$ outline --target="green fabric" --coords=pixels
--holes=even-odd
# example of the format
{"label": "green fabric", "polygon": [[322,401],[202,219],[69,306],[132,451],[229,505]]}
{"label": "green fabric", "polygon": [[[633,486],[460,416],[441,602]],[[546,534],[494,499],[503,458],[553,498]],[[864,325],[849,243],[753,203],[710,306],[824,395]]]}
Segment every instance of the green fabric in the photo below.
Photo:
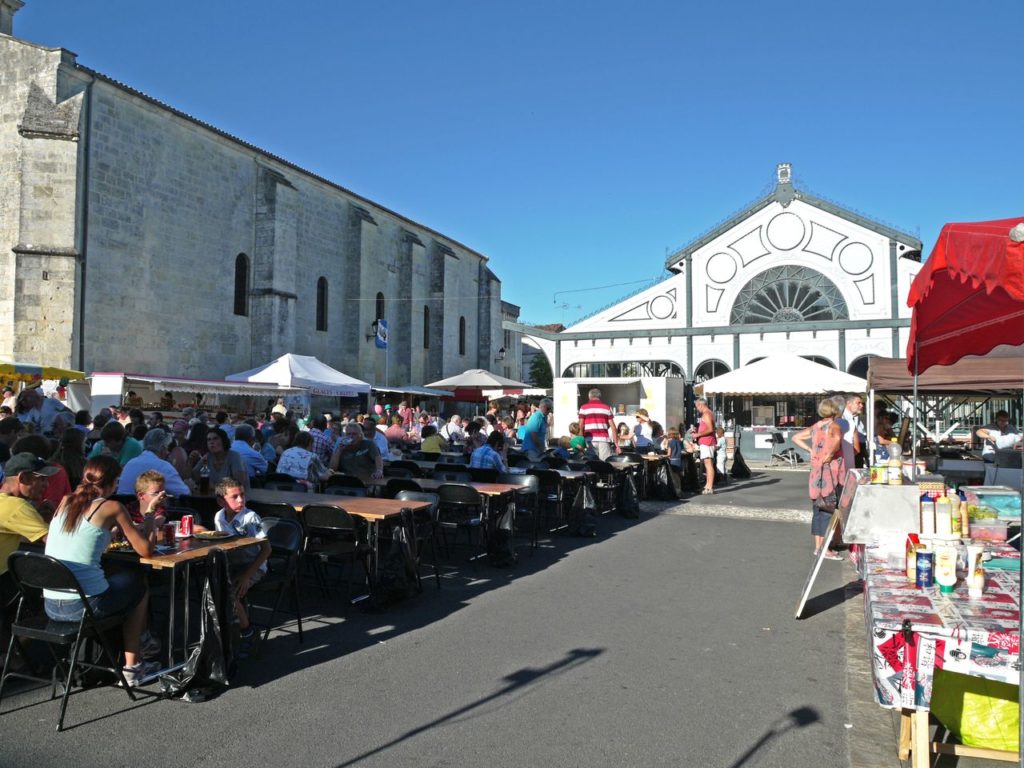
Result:
{"label": "green fabric", "polygon": [[937,668],[934,675],[931,712],[961,743],[968,746],[1010,751],[1017,751],[1019,746],[1019,735],[1018,686],[943,670]]}

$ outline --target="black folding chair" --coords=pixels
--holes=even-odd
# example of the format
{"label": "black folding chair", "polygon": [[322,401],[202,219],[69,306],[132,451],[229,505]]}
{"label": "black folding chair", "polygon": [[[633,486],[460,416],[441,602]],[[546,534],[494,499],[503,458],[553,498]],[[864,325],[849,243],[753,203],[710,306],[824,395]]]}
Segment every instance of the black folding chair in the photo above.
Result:
{"label": "black folding chair", "polygon": [[407,460],[398,460],[390,462],[390,467],[397,469],[403,469],[407,470],[411,473],[410,476],[414,478],[422,476],[422,471],[419,465],[415,461]]}
{"label": "black folding chair", "polygon": [[365,577],[369,582],[369,559],[371,552],[367,542],[366,523],[359,518],[351,515],[340,507],[313,504],[303,507],[302,518],[305,531],[303,546],[303,558],[313,564],[315,573],[324,596],[329,597],[326,573],[326,568],[332,565],[342,567],[347,565],[346,596],[346,606],[351,596],[352,569],[358,561],[362,563]]}
{"label": "black folding chair", "polygon": [[540,513],[553,512],[555,517],[555,526],[552,530],[567,526],[564,511],[565,502],[562,478],[556,470],[531,468],[526,474],[536,476],[539,482],[539,491]]}
{"label": "black folding chair", "polygon": [[390,499],[396,498],[396,494],[402,491],[420,492],[422,489],[415,479],[397,477],[393,477],[388,479],[382,493],[382,497]]}
{"label": "black folding chair", "polygon": [[498,474],[498,470],[493,468],[471,468],[469,470],[472,482],[493,483],[497,481]]}
{"label": "black folding chair", "polygon": [[310,490],[310,486],[293,478],[286,480],[264,480],[263,489],[291,492],[297,492],[308,493]]}
{"label": "black folding chair", "polygon": [[531,521],[532,529],[530,533],[531,547],[531,555],[538,544],[539,522],[539,509],[540,481],[535,475],[527,474],[508,474],[499,474],[497,482],[517,486],[515,496],[516,511],[515,518],[516,522],[527,519]]}
{"label": "black folding chair", "polygon": [[[95,616],[75,576],[65,564],[53,557],[38,553],[13,552],[8,559],[9,571],[21,595],[15,620],[11,627],[11,637],[3,673],[0,679],[0,701],[7,679],[13,677],[51,684],[51,699],[56,698],[57,677],[58,671],[65,675],[57,731],[62,732],[68,700],[73,683],[80,680],[80,668],[99,670],[113,674],[133,702],[137,698],[125,679],[118,654],[111,646],[106,633],[124,623],[126,612],[114,616],[99,618]],[[8,670],[13,649],[19,648],[18,638],[41,641],[47,644],[56,663],[50,680]],[[34,615],[26,606],[39,603],[43,589],[64,593],[71,599],[76,597],[82,601],[84,608],[83,617],[78,621],[61,622],[52,620],[44,614]],[[101,651],[101,659],[105,658],[111,666],[78,659],[85,639],[97,642]],[[53,651],[53,646],[71,648],[63,659]]]}
{"label": "black folding chair", "polygon": [[414,516],[414,535],[418,544],[417,551],[422,551],[421,544],[429,539],[431,550],[432,564],[438,590],[441,586],[437,541],[437,537],[439,530],[439,498],[438,494],[420,491],[402,490],[393,497],[398,500],[421,501],[431,503],[430,509],[423,511],[415,511]]}
{"label": "black folding chair", "polygon": [[351,475],[337,474],[339,475],[332,475],[325,485],[324,493],[330,495],[337,495],[358,496],[365,497],[369,495],[365,483],[358,477]]}
{"label": "black folding chair", "polygon": [[599,460],[589,460],[586,465],[588,470],[597,473],[597,481],[594,486],[600,499],[601,511],[605,513],[616,511],[618,495],[620,486],[620,479],[617,471],[609,463]]}
{"label": "black folding chair", "polygon": [[439,499],[439,524],[446,549],[447,543],[446,530],[454,530],[456,534],[460,530],[466,530],[470,544],[474,530],[482,529],[482,517],[484,510],[483,498],[479,492],[468,485],[446,483],[440,486],[437,492]]}
{"label": "black folding chair", "polygon": [[298,515],[293,505],[285,502],[268,502],[253,500],[247,500],[246,504],[250,509],[258,514],[262,519],[275,518],[292,520],[298,522]]}
{"label": "black folding chair", "polygon": [[794,466],[798,463],[799,457],[795,449],[791,447],[783,449],[779,447],[785,444],[785,438],[781,432],[773,432],[771,436],[772,451],[769,462],[769,466],[773,466],[777,463],[785,463]]}
{"label": "black folding chair", "polygon": [[267,574],[249,589],[248,595],[252,597],[262,594],[275,593],[276,597],[271,607],[252,605],[270,611],[262,641],[266,642],[276,617],[282,606],[286,593],[290,592],[295,608],[299,643],[303,644],[303,634],[300,595],[298,584],[298,571],[304,535],[303,528],[295,517],[294,508],[289,505],[282,505],[288,507],[292,517],[282,518],[267,516],[262,518],[271,548],[271,555],[267,562],[268,567]]}

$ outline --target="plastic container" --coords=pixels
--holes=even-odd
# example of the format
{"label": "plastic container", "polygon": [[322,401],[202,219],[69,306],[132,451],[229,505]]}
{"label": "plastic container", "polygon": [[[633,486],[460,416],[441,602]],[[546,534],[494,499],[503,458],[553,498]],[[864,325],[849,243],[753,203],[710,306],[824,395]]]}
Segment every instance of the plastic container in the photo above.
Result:
{"label": "plastic container", "polygon": [[1007,538],[1008,523],[1006,521],[988,519],[984,520],[970,520],[970,536],[973,540],[996,542],[1005,542]]}
{"label": "plastic container", "polygon": [[942,593],[948,594],[953,592],[957,581],[956,570],[957,553],[955,547],[945,546],[937,546],[935,552],[935,565],[934,578]]}

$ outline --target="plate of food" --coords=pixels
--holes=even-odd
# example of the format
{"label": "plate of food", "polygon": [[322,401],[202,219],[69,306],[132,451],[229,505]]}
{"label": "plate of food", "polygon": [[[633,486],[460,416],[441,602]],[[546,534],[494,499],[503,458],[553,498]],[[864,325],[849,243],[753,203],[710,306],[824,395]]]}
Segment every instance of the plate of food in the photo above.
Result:
{"label": "plate of food", "polygon": [[111,542],[108,547],[107,551],[115,552],[128,551],[132,549],[131,543],[127,541],[119,541],[117,542]]}
{"label": "plate of food", "polygon": [[194,538],[201,540],[220,540],[230,538],[235,534],[224,531],[208,530],[210,531],[204,531],[193,533]]}

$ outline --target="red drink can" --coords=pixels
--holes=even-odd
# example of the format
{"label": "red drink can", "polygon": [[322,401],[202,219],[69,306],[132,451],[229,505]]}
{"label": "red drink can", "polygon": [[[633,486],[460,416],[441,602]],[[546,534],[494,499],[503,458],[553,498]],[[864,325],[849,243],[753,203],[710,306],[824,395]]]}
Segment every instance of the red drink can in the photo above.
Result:
{"label": "red drink can", "polygon": [[180,526],[180,533],[182,537],[191,536],[193,533],[193,515],[185,515],[181,517]]}
{"label": "red drink can", "polygon": [[176,526],[172,523],[168,523],[163,526],[163,543],[168,546],[172,547],[175,546],[175,538]]}

